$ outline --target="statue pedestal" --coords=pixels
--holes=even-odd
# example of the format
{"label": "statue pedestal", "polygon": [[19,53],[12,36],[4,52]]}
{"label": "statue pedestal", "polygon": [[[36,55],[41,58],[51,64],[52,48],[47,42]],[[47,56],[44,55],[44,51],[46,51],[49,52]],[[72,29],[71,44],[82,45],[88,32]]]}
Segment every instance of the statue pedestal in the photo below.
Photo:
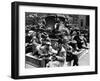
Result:
{"label": "statue pedestal", "polygon": [[35,65],[37,67],[45,67],[45,60],[32,55],[32,53],[27,53],[25,57],[26,61],[32,65],[34,66]]}

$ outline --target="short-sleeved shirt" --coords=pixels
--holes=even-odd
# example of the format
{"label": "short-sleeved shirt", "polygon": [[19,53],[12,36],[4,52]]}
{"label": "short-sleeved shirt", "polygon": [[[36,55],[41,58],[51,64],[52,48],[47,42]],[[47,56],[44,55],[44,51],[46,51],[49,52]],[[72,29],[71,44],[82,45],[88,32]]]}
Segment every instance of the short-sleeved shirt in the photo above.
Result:
{"label": "short-sleeved shirt", "polygon": [[50,61],[49,64],[48,62],[46,66],[49,67],[59,67],[60,66],[60,62],[58,61]]}

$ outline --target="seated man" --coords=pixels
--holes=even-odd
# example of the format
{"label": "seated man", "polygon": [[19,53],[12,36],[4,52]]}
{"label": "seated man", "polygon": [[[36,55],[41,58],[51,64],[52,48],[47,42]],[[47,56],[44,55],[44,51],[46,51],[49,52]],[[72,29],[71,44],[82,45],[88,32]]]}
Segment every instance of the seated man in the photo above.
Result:
{"label": "seated man", "polygon": [[69,48],[67,49],[66,60],[67,64],[68,62],[68,66],[71,66],[72,59],[73,61],[73,66],[76,66],[74,65],[78,66],[78,57],[74,49],[74,52],[73,49],[70,45]]}
{"label": "seated man", "polygon": [[78,33],[74,36],[73,41],[74,39],[77,43],[76,42],[78,49],[82,49],[83,42],[82,41],[80,37],[80,32],[76,32]]}
{"label": "seated man", "polygon": [[80,37],[80,39],[83,41],[81,41],[83,45],[82,44],[82,48],[87,49],[88,49],[87,46],[87,40],[84,35],[85,34],[81,34]]}
{"label": "seated man", "polygon": [[57,60],[56,56],[52,56],[51,58],[51,62],[50,60],[46,65],[46,67],[60,67],[60,62],[58,61]]}
{"label": "seated man", "polygon": [[28,53],[33,52],[32,47],[32,38],[34,33],[35,35],[35,32],[33,31],[28,31],[26,35],[25,43],[25,47],[26,51],[24,52]]}

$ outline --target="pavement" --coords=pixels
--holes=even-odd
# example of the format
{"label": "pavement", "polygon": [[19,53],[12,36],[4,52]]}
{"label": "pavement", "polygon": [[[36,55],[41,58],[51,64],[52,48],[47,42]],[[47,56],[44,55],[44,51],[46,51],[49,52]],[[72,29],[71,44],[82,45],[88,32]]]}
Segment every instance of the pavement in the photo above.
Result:
{"label": "pavement", "polygon": [[[81,57],[79,60],[79,66],[85,66],[89,65],[90,61],[90,60],[89,56],[90,58],[89,49],[88,52],[87,52],[82,56]],[[86,51],[87,51],[87,50],[86,49]]]}

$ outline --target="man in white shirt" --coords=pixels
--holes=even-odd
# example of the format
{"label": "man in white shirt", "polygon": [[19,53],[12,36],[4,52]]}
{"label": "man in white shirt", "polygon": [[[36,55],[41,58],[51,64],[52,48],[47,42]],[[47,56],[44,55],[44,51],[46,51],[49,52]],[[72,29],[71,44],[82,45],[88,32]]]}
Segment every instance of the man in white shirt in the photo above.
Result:
{"label": "man in white shirt", "polygon": [[60,63],[61,62],[57,61],[57,57],[56,56],[52,56],[51,58],[51,62],[50,60],[46,65],[46,67],[60,67]]}
{"label": "man in white shirt", "polygon": [[64,47],[60,44],[59,51],[58,49],[58,54],[56,55],[57,59],[60,63],[61,68],[63,65],[64,67],[64,65],[66,61],[66,51]]}

